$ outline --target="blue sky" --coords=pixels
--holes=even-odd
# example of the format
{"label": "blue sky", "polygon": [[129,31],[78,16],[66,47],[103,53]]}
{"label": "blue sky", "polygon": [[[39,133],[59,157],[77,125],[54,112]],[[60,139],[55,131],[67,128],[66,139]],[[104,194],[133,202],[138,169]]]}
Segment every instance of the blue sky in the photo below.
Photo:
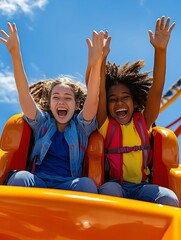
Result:
{"label": "blue sky", "polygon": [[[143,71],[152,70],[153,68],[154,53],[153,48],[149,41],[148,29],[154,31],[156,19],[162,16],[170,17],[172,22],[176,22],[176,26],[173,30],[168,47],[167,56],[167,69],[165,86],[163,93],[167,92],[170,87],[181,77],[181,63],[180,59],[181,53],[181,21],[180,14],[181,4],[180,0],[93,0],[8,0],[0,0],[0,28],[7,30],[7,21],[15,22],[18,29],[25,69],[30,83],[43,79],[56,77],[62,74],[66,75],[70,75],[83,82],[87,63],[87,51],[86,38],[91,36],[93,31],[108,30],[112,37],[111,46],[111,51],[108,57],[108,61],[115,62],[121,65],[127,61],[133,62],[139,59],[144,59],[146,65]],[[11,58],[5,46],[0,42],[0,107],[1,111],[0,116],[0,136],[4,125],[10,116],[21,111],[18,101],[11,62]],[[159,115],[156,125],[166,126],[181,116],[181,98],[178,98],[175,102]]]}

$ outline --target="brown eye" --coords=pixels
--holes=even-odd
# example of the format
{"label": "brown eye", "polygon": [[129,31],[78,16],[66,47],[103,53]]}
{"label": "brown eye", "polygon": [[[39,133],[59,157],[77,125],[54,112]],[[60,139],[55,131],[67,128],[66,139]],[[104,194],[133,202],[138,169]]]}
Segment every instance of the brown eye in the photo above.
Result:
{"label": "brown eye", "polygon": [[54,96],[51,98],[54,100],[58,100],[58,97]]}
{"label": "brown eye", "polygon": [[116,98],[111,98],[110,97],[109,102],[114,103],[118,101]]}
{"label": "brown eye", "polygon": [[73,99],[69,97],[68,97],[64,99],[67,101],[69,101]]}
{"label": "brown eye", "polygon": [[123,97],[123,100],[125,100],[129,98],[131,96],[127,95]]}

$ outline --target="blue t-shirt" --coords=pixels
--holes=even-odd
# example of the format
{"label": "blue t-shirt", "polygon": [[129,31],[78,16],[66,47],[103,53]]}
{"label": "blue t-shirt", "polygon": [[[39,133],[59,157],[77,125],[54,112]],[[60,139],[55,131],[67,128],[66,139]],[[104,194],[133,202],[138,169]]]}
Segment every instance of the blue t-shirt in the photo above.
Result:
{"label": "blue t-shirt", "polygon": [[71,177],[70,164],[70,160],[69,147],[66,141],[64,136],[64,132],[60,132],[57,130],[54,134],[51,139],[52,143],[50,147],[43,160],[41,165],[36,165],[35,174],[37,174],[41,172],[54,176]]}
{"label": "blue t-shirt", "polygon": [[[60,175],[53,175],[48,174],[48,168],[46,168],[46,173],[40,169],[36,175],[42,178],[59,180],[60,181],[64,181],[70,178],[71,179],[83,176],[82,175],[82,165],[85,152],[87,147],[89,134],[95,130],[97,126],[97,122],[95,118],[90,121],[87,121],[83,119],[82,111],[77,115],[75,113],[69,124],[65,128],[64,133],[64,137],[68,145],[69,149],[69,155],[70,165],[71,177],[64,177]],[[30,126],[32,128],[35,141],[30,158],[32,162],[36,156],[36,166],[41,165],[44,161],[46,155],[50,148],[52,144],[52,138],[57,130],[56,122],[54,118],[47,112],[41,112],[37,107],[37,111],[35,120],[28,119],[24,114],[23,117]],[[46,134],[43,133],[46,131]]]}

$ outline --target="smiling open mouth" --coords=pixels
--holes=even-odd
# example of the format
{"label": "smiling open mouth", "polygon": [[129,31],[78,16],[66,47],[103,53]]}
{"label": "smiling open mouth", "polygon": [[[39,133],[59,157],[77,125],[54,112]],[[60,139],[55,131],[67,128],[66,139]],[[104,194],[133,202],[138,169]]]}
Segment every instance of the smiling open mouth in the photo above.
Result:
{"label": "smiling open mouth", "polygon": [[58,112],[57,112],[59,116],[66,116],[68,111],[65,109],[59,109]]}
{"label": "smiling open mouth", "polygon": [[126,117],[128,111],[125,109],[121,109],[123,110],[117,110],[116,113],[117,117],[122,118]]}

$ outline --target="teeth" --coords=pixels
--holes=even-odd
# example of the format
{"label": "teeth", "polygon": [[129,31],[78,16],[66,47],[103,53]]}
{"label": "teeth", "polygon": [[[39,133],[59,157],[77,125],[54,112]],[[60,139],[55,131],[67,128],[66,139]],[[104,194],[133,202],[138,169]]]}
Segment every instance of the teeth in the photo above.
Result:
{"label": "teeth", "polygon": [[68,110],[65,108],[58,108],[57,110],[59,111],[60,110]]}
{"label": "teeth", "polygon": [[116,112],[120,112],[127,111],[127,109],[118,109],[120,110],[116,110]]}

